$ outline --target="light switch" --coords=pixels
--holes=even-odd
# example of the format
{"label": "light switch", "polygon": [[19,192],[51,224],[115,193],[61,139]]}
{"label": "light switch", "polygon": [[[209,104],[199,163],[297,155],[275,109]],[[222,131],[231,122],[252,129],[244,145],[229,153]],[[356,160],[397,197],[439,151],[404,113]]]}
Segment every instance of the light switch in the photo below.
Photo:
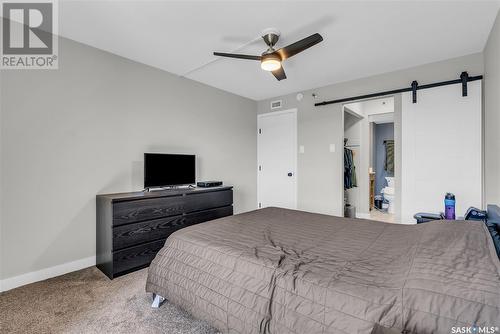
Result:
{"label": "light switch", "polygon": [[334,153],[336,150],[335,144],[331,144],[330,143],[329,148],[330,153]]}
{"label": "light switch", "polygon": [[305,147],[302,145],[300,145],[299,148],[299,153],[303,154],[304,152],[305,154]]}

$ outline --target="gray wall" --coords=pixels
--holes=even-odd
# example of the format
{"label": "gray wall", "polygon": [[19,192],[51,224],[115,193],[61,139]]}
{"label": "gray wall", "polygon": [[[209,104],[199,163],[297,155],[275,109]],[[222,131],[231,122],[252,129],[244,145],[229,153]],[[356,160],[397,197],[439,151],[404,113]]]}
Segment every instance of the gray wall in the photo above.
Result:
{"label": "gray wall", "polygon": [[394,176],[394,173],[389,173],[384,169],[385,159],[386,157],[384,141],[387,140],[394,140],[394,123],[386,123],[384,124],[376,124],[374,128],[375,128],[375,138],[374,142],[375,150],[375,164],[374,168],[376,173],[375,186],[375,194],[380,194],[381,190],[387,185],[385,178],[387,176]]}
{"label": "gray wall", "polygon": [[[416,80],[421,84],[457,78],[462,71],[466,70],[472,75],[483,74],[483,54],[475,54],[398,71],[328,86],[302,92],[305,96],[301,101],[297,101],[295,93],[258,102],[258,113],[270,112],[270,100],[283,99],[283,109],[298,108],[298,145],[305,145],[305,154],[298,154],[298,209],[341,215],[343,198],[342,161],[342,142],[343,138],[342,119],[342,106],[339,104],[320,107],[314,107],[314,103],[337,98],[341,98],[409,86],[412,81]],[[329,144],[335,144],[337,149],[335,153],[329,153]],[[315,100],[310,96],[313,92],[318,94],[319,98]],[[395,112],[400,104],[400,100],[395,101]],[[396,156],[396,164],[400,157]]]}
{"label": "gray wall", "polygon": [[1,81],[1,163],[3,239],[2,244],[3,279],[95,255],[95,194],[139,190],[143,187],[143,152],[189,153],[197,155],[197,179],[218,179],[235,186],[234,199],[236,213],[254,209],[256,204],[256,102],[189,80],[65,39],[61,39],[59,70],[3,71]]}
{"label": "gray wall", "polygon": [[500,12],[499,12],[484,51],[485,69],[485,139],[485,195],[486,203],[491,203],[500,204]]}

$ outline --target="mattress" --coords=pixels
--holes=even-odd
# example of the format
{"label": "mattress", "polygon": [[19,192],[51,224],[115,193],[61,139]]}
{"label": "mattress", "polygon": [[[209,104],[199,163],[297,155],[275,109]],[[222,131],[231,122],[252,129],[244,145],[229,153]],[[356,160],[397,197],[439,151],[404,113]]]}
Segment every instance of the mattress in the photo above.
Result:
{"label": "mattress", "polygon": [[500,326],[500,264],[485,226],[480,222],[437,221],[416,225],[391,224],[368,220],[343,218],[278,208],[266,208],[184,228],[171,235],[149,268],[146,291],[161,295],[198,318],[205,320],[224,333],[448,333],[473,326],[495,328]]}

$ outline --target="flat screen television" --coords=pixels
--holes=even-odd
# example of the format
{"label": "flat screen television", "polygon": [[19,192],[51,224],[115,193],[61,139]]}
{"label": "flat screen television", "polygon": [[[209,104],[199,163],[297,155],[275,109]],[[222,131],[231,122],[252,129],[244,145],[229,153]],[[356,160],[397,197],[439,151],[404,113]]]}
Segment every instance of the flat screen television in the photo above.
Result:
{"label": "flat screen television", "polygon": [[144,155],[144,188],[174,186],[195,184],[195,155],[168,154],[146,153]]}

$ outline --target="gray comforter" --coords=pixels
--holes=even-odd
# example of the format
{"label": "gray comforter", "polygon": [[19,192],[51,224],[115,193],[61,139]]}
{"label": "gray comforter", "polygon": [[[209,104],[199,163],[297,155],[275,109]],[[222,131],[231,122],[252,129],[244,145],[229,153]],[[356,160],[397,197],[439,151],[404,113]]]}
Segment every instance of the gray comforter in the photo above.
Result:
{"label": "gray comforter", "polygon": [[358,219],[349,219],[276,208],[267,208],[185,228],[171,235],[150,266],[146,290],[161,295],[198,317],[206,320],[225,333],[400,333],[404,330],[409,333],[452,333],[455,327],[486,326],[493,330],[500,325],[500,264],[485,226],[479,222],[438,221],[419,225],[398,225]]}

